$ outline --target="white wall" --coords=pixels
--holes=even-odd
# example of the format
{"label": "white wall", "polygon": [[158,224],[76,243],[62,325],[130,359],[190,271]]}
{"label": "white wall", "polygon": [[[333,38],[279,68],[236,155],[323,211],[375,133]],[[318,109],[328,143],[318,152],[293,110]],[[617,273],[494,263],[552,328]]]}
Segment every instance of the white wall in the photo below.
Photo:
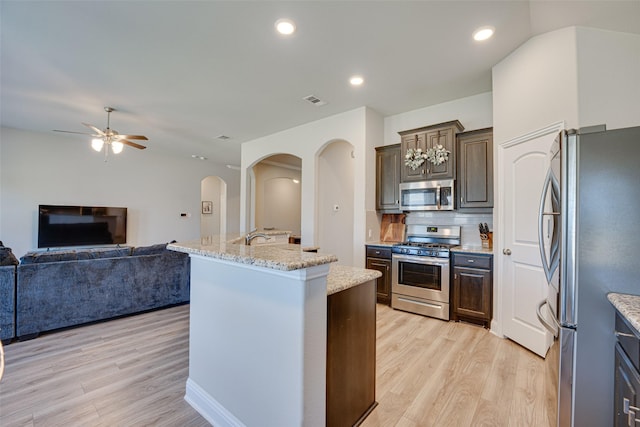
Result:
{"label": "white wall", "polygon": [[[110,155],[108,163],[104,163],[102,154],[91,150],[89,143],[78,138],[51,133],[41,133],[2,128],[0,132],[0,238],[18,257],[37,247],[37,209],[39,204],[51,204],[124,206],[128,208],[128,245],[145,245],[176,240],[198,239],[200,235],[200,196],[201,180],[208,175],[218,175],[228,184],[228,230],[236,233],[239,229],[239,177],[237,172],[211,162],[187,158],[183,159],[154,152],[152,141],[145,151],[126,148],[120,155]],[[190,218],[180,217],[182,212],[191,214]]]}
{"label": "white wall", "polygon": [[640,35],[577,27],[578,87],[578,114],[580,127],[606,123],[608,129],[613,129],[640,125]]}
{"label": "white wall", "polygon": [[[247,171],[256,162],[273,154],[284,153],[293,155],[302,159],[302,199],[301,220],[302,244],[306,246],[317,245],[318,240],[317,231],[319,214],[317,206],[318,181],[324,177],[318,175],[318,155],[326,145],[335,140],[344,140],[353,145],[355,162],[354,167],[354,191],[353,200],[354,212],[353,223],[358,225],[354,229],[353,242],[348,242],[353,248],[354,266],[364,266],[364,249],[366,230],[366,196],[372,192],[366,189],[375,184],[375,180],[365,182],[367,168],[366,161],[370,148],[367,140],[370,136],[372,145],[379,136],[367,134],[367,130],[376,128],[375,124],[366,122],[383,121],[379,115],[365,107],[357,109],[303,125],[242,144],[242,155],[241,168],[242,172],[240,217],[241,231],[247,231],[249,223],[250,190],[247,185],[250,180]],[[377,124],[377,128],[381,130],[381,124]]]}
{"label": "white wall", "polygon": [[504,142],[563,120],[568,127],[576,127],[578,123],[577,91],[578,87],[576,79],[577,71],[576,38],[575,26],[551,32],[532,38],[493,67],[492,75],[493,83],[493,104],[494,148]]}
{"label": "white wall", "polygon": [[492,93],[488,92],[443,103],[384,118],[384,145],[391,145],[401,142],[398,132],[445,122],[458,119],[467,131],[489,127],[493,126],[492,105]]}
{"label": "white wall", "polygon": [[320,154],[318,158],[318,174],[321,178],[318,183],[318,233],[317,237],[318,245],[326,252],[334,254],[338,257],[338,263],[344,265],[354,265],[353,254],[354,229],[356,225],[353,220],[354,216],[354,168],[355,160],[352,156],[353,146],[346,141],[335,141],[328,145]]}

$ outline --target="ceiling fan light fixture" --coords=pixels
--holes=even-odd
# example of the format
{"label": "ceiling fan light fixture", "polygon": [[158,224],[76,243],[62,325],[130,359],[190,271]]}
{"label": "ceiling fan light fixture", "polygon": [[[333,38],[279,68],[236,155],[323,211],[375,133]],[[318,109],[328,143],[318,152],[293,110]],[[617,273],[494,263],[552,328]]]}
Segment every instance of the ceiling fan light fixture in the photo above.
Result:
{"label": "ceiling fan light fixture", "polygon": [[113,141],[110,145],[111,145],[112,151],[114,154],[118,154],[121,152],[122,152],[124,145],[122,142],[117,141]]}
{"label": "ceiling fan light fixture", "polygon": [[96,152],[100,152],[102,150],[104,143],[104,141],[100,138],[94,138],[91,142],[91,146]]}

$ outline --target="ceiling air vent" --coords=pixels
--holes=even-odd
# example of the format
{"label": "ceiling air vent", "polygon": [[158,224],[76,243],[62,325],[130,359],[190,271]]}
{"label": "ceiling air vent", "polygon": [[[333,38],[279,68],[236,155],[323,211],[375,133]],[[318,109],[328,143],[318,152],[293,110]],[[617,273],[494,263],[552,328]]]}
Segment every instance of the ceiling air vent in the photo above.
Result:
{"label": "ceiling air vent", "polygon": [[316,106],[322,106],[327,104],[327,102],[320,99],[313,95],[310,95],[303,98],[306,101]]}

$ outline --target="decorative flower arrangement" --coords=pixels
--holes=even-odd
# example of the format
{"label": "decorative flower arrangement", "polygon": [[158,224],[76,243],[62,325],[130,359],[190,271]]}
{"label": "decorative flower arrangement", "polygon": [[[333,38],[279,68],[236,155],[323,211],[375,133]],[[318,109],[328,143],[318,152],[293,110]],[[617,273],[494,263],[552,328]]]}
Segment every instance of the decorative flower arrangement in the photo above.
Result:
{"label": "decorative flower arrangement", "polygon": [[427,158],[427,153],[423,152],[421,148],[414,149],[409,147],[405,156],[405,165],[409,167],[413,170],[415,170],[421,165],[422,165]]}
{"label": "decorative flower arrangement", "polygon": [[447,161],[449,152],[441,145],[439,144],[426,150],[426,153],[420,148],[415,149],[409,148],[405,156],[405,165],[409,167],[413,170],[415,170],[423,164],[426,159],[434,165],[439,165]]}
{"label": "decorative flower arrangement", "polygon": [[428,149],[426,153],[427,159],[428,160],[435,165],[440,165],[448,160],[448,155],[450,152],[443,147],[443,146],[439,144]]}

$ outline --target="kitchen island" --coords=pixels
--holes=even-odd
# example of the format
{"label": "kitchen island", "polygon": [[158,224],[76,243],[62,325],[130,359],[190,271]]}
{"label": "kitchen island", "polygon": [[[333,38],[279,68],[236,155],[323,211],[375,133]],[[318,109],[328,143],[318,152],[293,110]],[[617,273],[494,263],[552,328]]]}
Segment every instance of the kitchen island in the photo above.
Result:
{"label": "kitchen island", "polygon": [[[189,373],[185,399],[208,421],[217,426],[312,426],[339,425],[330,421],[334,412],[341,412],[336,419],[343,419],[346,413],[360,412],[351,425],[375,406],[373,387],[375,375],[375,281],[379,272],[332,265],[337,259],[333,255],[305,252],[299,245],[287,244],[244,245],[242,241],[232,236],[214,236],[197,241],[169,244],[168,249],[188,253],[191,258],[191,287]],[[369,397],[354,399],[345,389],[341,398],[334,399],[342,390],[332,385],[350,375],[358,385],[357,389],[370,388]],[[360,387],[360,372],[371,377],[371,384]],[[354,344],[359,334],[368,337],[368,343]],[[367,399],[371,400],[363,410],[358,409]],[[334,335],[340,344],[332,345]],[[352,370],[367,364],[370,368]]]}

